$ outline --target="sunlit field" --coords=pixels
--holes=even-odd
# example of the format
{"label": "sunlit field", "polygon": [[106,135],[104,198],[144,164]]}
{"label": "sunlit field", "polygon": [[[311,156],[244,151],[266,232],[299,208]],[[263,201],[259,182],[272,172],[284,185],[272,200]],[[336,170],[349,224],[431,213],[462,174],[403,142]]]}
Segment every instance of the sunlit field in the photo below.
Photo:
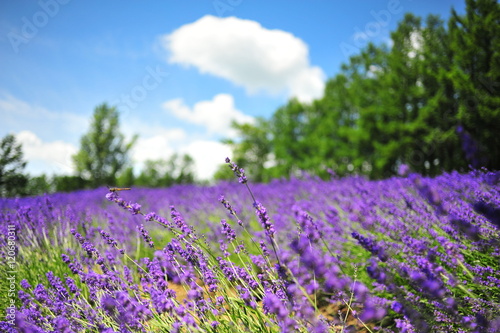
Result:
{"label": "sunlit field", "polygon": [[10,320],[0,323],[1,332],[16,332],[15,327],[24,332],[496,332],[500,329],[500,173],[476,171],[465,174],[451,173],[432,178],[411,174],[373,182],[361,177],[335,178],[326,181],[305,175],[289,180],[275,180],[268,184],[251,184],[236,165],[229,163],[236,176],[232,181],[210,186],[181,185],[163,189],[99,189],[26,198],[0,200],[2,237],[2,310]]}

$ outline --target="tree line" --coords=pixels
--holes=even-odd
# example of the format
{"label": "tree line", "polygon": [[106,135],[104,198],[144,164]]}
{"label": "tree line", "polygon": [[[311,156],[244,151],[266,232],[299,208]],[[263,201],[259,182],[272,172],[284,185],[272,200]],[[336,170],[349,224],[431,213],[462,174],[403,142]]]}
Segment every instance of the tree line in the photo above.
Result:
{"label": "tree line", "polygon": [[[466,0],[466,15],[459,15],[453,9],[447,24],[437,16],[431,15],[424,19],[408,13],[391,34],[392,46],[369,44],[343,64],[339,73],[328,80],[322,98],[305,105],[294,98],[277,110],[270,119],[259,119],[255,125],[232,124],[239,133],[240,140],[226,140],[234,151],[233,160],[244,167],[255,181],[266,181],[278,177],[287,177],[305,172],[323,177],[330,177],[333,173],[337,175],[360,174],[375,179],[393,176],[403,164],[416,172],[429,176],[452,170],[465,171],[471,168],[500,169],[500,4],[495,0]],[[228,175],[222,169],[215,177],[224,178]]]}
{"label": "tree line", "polygon": [[72,157],[76,173],[75,175],[60,175],[48,176],[44,174],[37,176],[31,176],[25,173],[26,162],[23,157],[22,144],[16,143],[14,135],[10,134],[4,137],[0,142],[0,196],[5,197],[41,194],[55,192],[66,192],[88,188],[95,188],[101,186],[115,186],[128,187],[132,186],[149,187],[166,187],[176,184],[195,183],[194,160],[188,155],[175,154],[166,160],[147,160],[138,176],[135,175],[130,158],[130,152],[138,136],[133,137],[130,141],[126,141],[124,136],[119,127],[119,112],[115,107],[111,107],[104,103],[95,108],[89,131],[81,137],[80,150]]}

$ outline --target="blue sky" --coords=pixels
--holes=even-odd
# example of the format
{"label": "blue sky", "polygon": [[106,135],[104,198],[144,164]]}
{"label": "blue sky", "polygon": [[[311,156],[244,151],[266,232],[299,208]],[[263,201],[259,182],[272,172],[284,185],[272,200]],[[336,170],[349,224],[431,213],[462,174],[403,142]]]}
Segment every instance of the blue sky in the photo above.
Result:
{"label": "blue sky", "polygon": [[219,140],[235,136],[229,125],[232,120],[251,122],[258,116],[268,118],[292,96],[305,102],[320,97],[326,80],[337,73],[342,63],[369,41],[376,43],[390,43],[390,34],[408,11],[422,17],[435,13],[447,21],[452,7],[459,13],[465,13],[465,1],[444,0],[304,1],[219,0],[163,1],[3,0],[0,4],[0,137],[12,132],[22,144],[29,174],[70,174],[74,171],[71,156],[78,150],[80,137],[87,132],[94,108],[104,102],[116,106],[120,112],[121,130],[129,137],[138,133],[139,139],[131,155],[138,171],[145,160],[167,158],[175,152],[188,153],[194,157],[199,178],[208,178],[230,152]]}

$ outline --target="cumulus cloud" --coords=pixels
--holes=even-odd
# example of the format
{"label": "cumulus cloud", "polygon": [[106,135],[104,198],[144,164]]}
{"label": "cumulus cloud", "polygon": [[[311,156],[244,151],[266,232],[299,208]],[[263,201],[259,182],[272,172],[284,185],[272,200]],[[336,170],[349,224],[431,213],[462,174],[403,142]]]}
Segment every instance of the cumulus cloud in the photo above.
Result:
{"label": "cumulus cloud", "polygon": [[181,129],[163,129],[163,132],[147,137],[139,137],[131,152],[131,157],[133,162],[142,167],[146,160],[168,159],[175,151],[175,147],[186,138],[186,133]]}
{"label": "cumulus cloud", "polygon": [[74,170],[73,162],[71,156],[77,153],[77,147],[66,142],[61,141],[43,142],[34,132],[24,130],[15,135],[16,139],[16,142],[22,144],[24,159],[28,161],[27,171],[35,175],[51,171],[55,174],[71,174]]}
{"label": "cumulus cloud", "polygon": [[185,120],[193,124],[205,126],[209,134],[221,134],[227,137],[234,137],[235,134],[231,127],[232,120],[241,123],[254,123],[254,118],[236,109],[233,97],[228,94],[217,94],[212,100],[202,101],[198,102],[191,108],[184,104],[183,100],[179,98],[170,100],[166,102],[162,105],[165,110],[180,119]]}
{"label": "cumulus cloud", "polygon": [[139,172],[142,168],[146,160],[168,160],[174,153],[190,155],[194,161],[194,169],[197,179],[202,180],[210,180],[220,164],[223,164],[226,157],[230,156],[231,151],[228,146],[216,141],[206,140],[195,140],[189,141],[184,138],[185,133],[180,138],[178,128],[171,131],[167,131],[164,135],[157,135],[147,138],[140,138],[137,142],[132,152],[132,158]]}
{"label": "cumulus cloud", "polygon": [[300,39],[288,32],[276,29],[272,30],[262,27],[258,22],[231,17],[221,18],[207,15],[192,23],[184,25],[173,32],[162,37],[162,44],[170,53],[169,62],[198,68],[201,73],[206,73],[226,79],[245,88],[251,93],[266,91],[274,94],[284,92],[290,97],[294,96],[304,102],[309,102],[315,98],[321,97],[323,91],[325,76],[322,70],[309,64],[308,46]]}
{"label": "cumulus cloud", "polygon": [[417,52],[422,50],[422,47],[424,42],[422,34],[422,32],[418,30],[415,30],[410,33],[409,39],[410,45],[411,50],[407,53],[410,58],[414,58],[417,54]]}
{"label": "cumulus cloud", "polygon": [[225,158],[231,156],[231,150],[228,146],[216,141],[202,140],[197,140],[182,148],[182,153],[186,153],[193,157],[195,164],[195,171],[198,179],[207,180],[211,178],[219,166],[225,162]]}

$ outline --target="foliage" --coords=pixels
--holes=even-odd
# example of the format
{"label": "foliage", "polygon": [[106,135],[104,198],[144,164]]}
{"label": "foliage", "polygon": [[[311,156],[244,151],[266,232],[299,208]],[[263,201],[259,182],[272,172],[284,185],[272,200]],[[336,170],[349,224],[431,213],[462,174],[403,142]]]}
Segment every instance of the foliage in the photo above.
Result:
{"label": "foliage", "polygon": [[51,193],[53,192],[52,185],[52,180],[48,178],[45,174],[41,174],[43,175],[35,176],[31,176],[29,179],[27,187],[26,192],[29,195],[39,195]]}
{"label": "foliage", "polygon": [[130,163],[128,155],[136,139],[136,135],[129,143],[125,142],[124,135],[119,130],[119,114],[115,107],[110,107],[105,103],[95,108],[89,132],[81,138],[81,147],[78,153],[73,158],[78,175],[94,187],[115,183],[117,174]]}
{"label": "foliage", "polygon": [[483,166],[492,169],[500,169],[500,138],[498,134],[500,129],[500,3],[494,0],[466,0],[467,12],[465,16],[460,16],[453,10],[449,24],[449,31],[453,56],[453,70],[449,73],[457,95],[458,111],[458,119],[463,127],[464,132],[468,133],[474,142],[472,147],[475,151],[469,154],[469,161],[474,167]]}
{"label": "foliage", "polygon": [[69,192],[85,188],[89,184],[88,180],[84,179],[80,176],[76,176],[66,175],[61,176],[55,175],[57,176],[53,176],[51,180],[53,188],[55,192]]}
{"label": "foliage", "polygon": [[17,144],[14,135],[10,134],[4,137],[0,142],[0,197],[24,195],[26,192],[26,187],[28,183],[28,177],[23,173],[26,163],[23,159],[22,144]]}
{"label": "foliage", "polygon": [[135,180],[136,178],[134,174],[134,170],[132,166],[129,166],[123,171],[119,174],[116,180],[116,185],[120,187],[129,187],[135,184]]}
{"label": "foliage", "polygon": [[[261,118],[256,118],[256,124],[252,125],[247,123],[241,124],[233,122],[232,126],[239,132],[240,140],[225,139],[223,143],[230,145],[233,151],[233,160],[240,165],[244,165],[248,173],[252,175],[252,181],[258,182],[269,181],[268,173],[264,173],[264,168],[262,167],[270,158],[271,151],[270,130],[268,122]],[[219,168],[213,177],[217,180],[227,180],[232,178],[232,174],[228,170],[227,165],[223,164]]]}
{"label": "foliage", "polygon": [[[250,167],[259,180],[296,175],[303,171],[326,178],[333,172],[338,175],[361,174],[377,179],[395,175],[401,165],[408,165],[413,171],[432,176],[451,170],[466,171],[470,165],[475,168],[483,166],[493,170],[500,169],[500,41],[500,4],[494,0],[467,0],[467,12],[463,17],[453,11],[447,27],[439,17],[430,14],[425,20],[408,13],[391,36],[392,46],[368,44],[358,55],[353,55],[340,71],[326,83],[323,97],[307,105],[293,99],[277,110],[269,120],[261,119],[257,125],[235,125],[242,141],[229,141],[236,161]],[[255,147],[259,142],[263,148]]]}
{"label": "foliage", "polygon": [[[187,184],[194,183],[195,179],[194,174],[194,160],[187,154],[182,155],[174,154],[167,160],[147,160],[143,169],[139,175],[133,182],[134,185],[145,187],[167,187],[176,184]],[[128,184],[122,184],[125,186]]]}

